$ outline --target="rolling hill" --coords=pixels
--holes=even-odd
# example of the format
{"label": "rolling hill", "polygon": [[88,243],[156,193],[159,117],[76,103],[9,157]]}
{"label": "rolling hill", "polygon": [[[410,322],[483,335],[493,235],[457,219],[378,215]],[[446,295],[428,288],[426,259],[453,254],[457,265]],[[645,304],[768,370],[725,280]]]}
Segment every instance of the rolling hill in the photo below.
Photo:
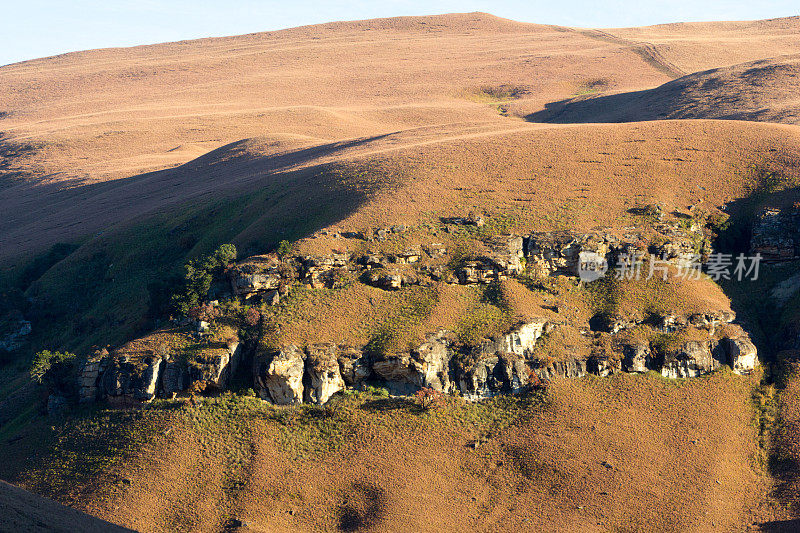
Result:
{"label": "rolling hill", "polygon": [[[324,406],[271,406],[253,396],[253,382],[236,375],[231,391],[156,399],[152,403],[80,405],[61,418],[44,415],[47,392],[26,375],[34,351],[66,349],[83,356],[161,333],[171,317],[164,307],[182,281],[183,265],[228,242],[237,245],[240,260],[289,247],[299,256],[390,252],[435,241],[466,257],[479,237],[540,232],[634,233],[657,214],[690,231],[700,213],[732,216],[714,235],[746,249],[755,214],[764,206],[791,207],[800,197],[800,134],[797,98],[800,19],[679,24],[598,30],[523,23],[478,13],[334,23],[240,36],[73,53],[0,67],[0,263],[1,317],[24,315],[33,325],[24,347],[0,358],[0,438],[7,460],[0,463],[0,478],[107,520],[141,531],[551,530],[556,531],[791,531],[795,523],[793,445],[780,437],[783,426],[794,432],[795,383],[782,381],[778,352],[793,324],[795,300],[778,310],[765,295],[789,277],[792,266],[770,271],[752,292],[712,281],[646,297],[676,312],[696,299],[727,313],[734,310],[758,347],[765,369],[744,377],[725,370],[677,381],[654,373],[554,378],[544,392],[471,403],[450,397],[440,409],[427,410],[374,388],[337,395]],[[561,275],[471,288],[439,280],[428,287],[390,291],[362,284],[298,290],[284,307],[246,300],[228,306],[278,315],[272,335],[305,345],[315,342],[366,343],[406,295],[430,290],[437,300],[402,343],[475,314],[481,336],[496,322],[531,314],[562,322],[577,315],[587,344],[599,350],[605,332],[592,329],[591,290]],[[386,240],[343,238],[343,234],[373,235],[393,226],[413,229]],[[671,332],[648,316],[640,323],[667,345]],[[454,223],[474,213],[486,218],[487,229],[465,229]],[[636,314],[655,307],[638,296]]]}

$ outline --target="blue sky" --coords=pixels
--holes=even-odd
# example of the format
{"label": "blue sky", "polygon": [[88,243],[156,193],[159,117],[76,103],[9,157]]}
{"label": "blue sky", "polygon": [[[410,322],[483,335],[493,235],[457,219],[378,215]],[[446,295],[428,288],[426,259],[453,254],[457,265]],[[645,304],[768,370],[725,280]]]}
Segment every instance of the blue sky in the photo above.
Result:
{"label": "blue sky", "polygon": [[240,0],[3,0],[0,14],[0,65],[72,51],[103,47],[124,46],[215,36],[242,34],[338,20],[352,20],[393,16],[482,11],[519,21],[589,27],[621,27],[683,21],[762,19],[800,14],[798,0],[575,0],[545,1],[415,0],[329,1],[293,0],[274,1]]}

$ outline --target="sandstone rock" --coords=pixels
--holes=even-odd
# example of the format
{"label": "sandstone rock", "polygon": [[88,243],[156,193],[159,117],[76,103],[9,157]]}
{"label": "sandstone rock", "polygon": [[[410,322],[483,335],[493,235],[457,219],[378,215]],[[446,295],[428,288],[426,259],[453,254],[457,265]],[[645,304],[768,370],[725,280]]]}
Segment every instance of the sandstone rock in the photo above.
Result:
{"label": "sandstone rock", "polygon": [[449,333],[443,330],[428,336],[424,343],[407,353],[402,353],[388,356],[373,363],[373,370],[379,377],[386,381],[386,386],[392,394],[403,395],[408,395],[425,386],[439,391],[448,392],[452,390],[453,384],[450,362],[452,355],[450,347],[452,340]]}
{"label": "sandstone rock", "polygon": [[479,353],[478,358],[503,353],[511,353],[521,356],[529,355],[533,349],[537,341],[546,330],[548,323],[546,319],[542,318],[534,318],[523,324],[514,330],[507,334],[502,336],[495,340],[484,340],[476,349]]}
{"label": "sandstone rock", "polygon": [[197,382],[201,382],[218,389],[224,389],[228,387],[231,375],[236,371],[241,357],[241,347],[239,341],[233,341],[222,346],[216,347],[210,347],[198,354],[188,367],[189,385]]}
{"label": "sandstone rock", "polygon": [[184,360],[169,360],[164,363],[161,388],[161,396],[170,398],[175,394],[187,390],[191,384],[188,365]]}
{"label": "sandstone rock", "polygon": [[264,291],[277,289],[280,285],[281,281],[281,274],[277,271],[263,273],[235,275],[231,277],[231,283],[234,294],[239,295],[247,295]]}
{"label": "sandstone rock", "polygon": [[585,376],[587,372],[587,360],[572,357],[562,360],[551,361],[547,360],[535,360],[531,362],[532,371],[536,374],[539,379],[547,381],[555,377],[568,378],[576,378]]}
{"label": "sandstone rock", "polygon": [[277,352],[262,358],[257,358],[255,362],[255,381],[262,398],[269,399],[274,403],[279,405],[302,404],[303,398],[304,352],[294,345],[288,345],[283,347]]}
{"label": "sandstone rock", "polygon": [[732,368],[733,372],[741,375],[751,373],[759,364],[756,347],[747,336],[731,339],[729,338],[725,339],[728,361]]}
{"label": "sandstone rock", "polygon": [[662,376],[673,378],[686,378],[695,377],[710,372],[719,368],[721,363],[718,359],[714,357],[707,342],[689,341],[683,344],[677,351],[666,355],[661,370]]}
{"label": "sandstone rock", "polygon": [[630,342],[622,345],[622,367],[624,371],[629,372],[644,373],[651,369],[653,365],[650,348],[648,344],[644,342]]}
{"label": "sandstone rock", "polygon": [[339,346],[337,357],[341,375],[347,386],[356,387],[369,377],[371,373],[371,366],[368,357],[364,355],[363,350],[349,346]]}
{"label": "sandstone rock", "polygon": [[345,383],[340,372],[339,363],[337,359],[337,346],[330,344],[316,344],[307,347],[306,372],[308,383],[304,390],[306,402],[320,405],[325,403],[335,393],[345,389]]}
{"label": "sandstone rock", "polygon": [[587,361],[587,370],[591,373],[601,377],[606,377],[621,370],[621,365],[619,360],[613,359],[605,355],[592,355]]}
{"label": "sandstone rock", "polygon": [[459,387],[464,398],[473,401],[492,397],[501,394],[512,394],[520,392],[529,382],[531,372],[524,360],[516,356],[508,354],[503,356],[486,358],[478,361],[472,368],[459,368]]}
{"label": "sandstone rock", "polygon": [[107,350],[102,350],[97,352],[85,362],[79,373],[78,393],[79,399],[79,403],[87,403],[96,401],[100,395],[99,385],[102,374],[105,370],[108,362],[106,358],[108,354]]}
{"label": "sandstone rock", "polygon": [[113,397],[126,396],[137,400],[148,401],[154,398],[157,390],[157,386],[163,361],[160,357],[148,357],[141,361],[132,361],[126,357],[120,357],[110,362],[100,381],[103,393],[108,396]]}
{"label": "sandstone rock", "polygon": [[418,376],[416,380],[420,387],[427,387],[445,393],[451,392],[454,386],[452,372],[449,365],[453,355],[451,348],[453,340],[452,335],[443,330],[428,336],[425,342],[412,351],[410,355]]}

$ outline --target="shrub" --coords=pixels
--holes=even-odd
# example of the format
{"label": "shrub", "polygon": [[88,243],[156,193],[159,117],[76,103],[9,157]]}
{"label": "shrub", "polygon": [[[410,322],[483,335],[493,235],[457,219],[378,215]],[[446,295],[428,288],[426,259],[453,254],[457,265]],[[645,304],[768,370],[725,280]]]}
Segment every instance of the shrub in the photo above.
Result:
{"label": "shrub", "polygon": [[279,257],[284,258],[293,252],[294,246],[290,241],[286,240],[282,240],[278,245],[276,251]]}
{"label": "shrub", "polygon": [[414,394],[414,403],[424,410],[441,407],[446,403],[445,396],[442,392],[428,387],[423,387]]}
{"label": "shrub", "polygon": [[234,244],[223,244],[212,253],[206,256],[189,261],[185,266],[184,285],[183,289],[172,297],[172,304],[175,311],[184,316],[188,316],[192,309],[197,308],[206,296],[214,279],[220,277],[228,265],[236,259],[237,252]]}
{"label": "shrub", "polygon": [[244,314],[244,321],[246,325],[252,327],[257,326],[261,319],[261,315],[260,311],[256,308],[250,306]]}
{"label": "shrub", "polygon": [[52,352],[48,350],[44,350],[35,354],[34,358],[29,371],[30,377],[38,383],[54,382],[59,381],[63,374],[67,374],[77,357],[75,354],[68,352]]}
{"label": "shrub", "polygon": [[218,308],[208,303],[206,303],[192,308],[188,311],[187,316],[193,320],[209,322],[220,316],[220,312]]}

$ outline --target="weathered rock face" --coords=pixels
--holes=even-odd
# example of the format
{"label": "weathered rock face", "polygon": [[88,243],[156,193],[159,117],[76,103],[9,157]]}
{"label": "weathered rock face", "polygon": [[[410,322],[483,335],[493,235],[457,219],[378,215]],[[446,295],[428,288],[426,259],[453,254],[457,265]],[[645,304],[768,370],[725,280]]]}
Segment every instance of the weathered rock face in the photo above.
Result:
{"label": "weathered rock face", "polygon": [[732,368],[734,373],[740,374],[750,374],[758,365],[757,349],[748,337],[744,336],[733,339],[727,338],[723,340],[727,354],[728,361]]}
{"label": "weathered rock face", "polygon": [[96,353],[85,362],[79,374],[79,389],[79,403],[86,403],[96,401],[100,395],[100,380],[105,370],[108,363],[107,357],[108,353],[105,349]]}
{"label": "weathered rock face", "polygon": [[576,378],[585,376],[587,373],[587,360],[573,357],[567,359],[554,361],[537,360],[531,361],[531,368],[538,378],[545,381],[550,380],[556,377],[567,378]]}
{"label": "weathered rock face", "polygon": [[231,376],[237,369],[241,356],[241,346],[237,340],[212,350],[206,350],[206,354],[199,357],[189,365],[188,370],[189,383],[201,382],[219,389],[225,389],[229,384]]}
{"label": "weathered rock face", "polygon": [[617,372],[621,371],[621,360],[611,358],[606,355],[592,355],[587,361],[587,368],[588,372],[601,377],[606,377]]}
{"label": "weathered rock face", "polygon": [[307,348],[306,365],[305,369],[307,378],[305,386],[305,399],[306,403],[324,404],[333,394],[345,389],[345,382],[341,375],[337,356],[338,348],[331,344],[315,344]]}
{"label": "weathered rock face", "polygon": [[189,389],[192,383],[190,378],[188,365],[185,361],[169,360],[164,363],[164,369],[162,373],[162,396],[169,398],[176,394],[185,390]]}
{"label": "weathered rock face", "polygon": [[705,374],[717,369],[721,366],[721,361],[713,356],[708,342],[690,341],[685,343],[676,351],[665,356],[663,364],[661,368],[661,374],[666,377],[675,378],[687,378],[694,377]]}
{"label": "weathered rock face", "polygon": [[654,367],[649,344],[644,342],[630,342],[622,345],[622,367],[624,371],[634,373],[642,373],[646,372]]}
{"label": "weathered rock face", "polygon": [[294,345],[287,345],[276,353],[263,358],[257,358],[255,362],[255,381],[261,397],[279,405],[302,404],[304,388],[303,383],[305,353]]}
{"label": "weathered rock face", "polygon": [[159,378],[163,363],[162,358],[153,356],[138,362],[134,362],[125,357],[120,357],[109,362],[109,366],[103,374],[101,381],[102,394],[112,397],[126,396],[141,401],[149,401],[155,397]]}
{"label": "weathered rock face", "polygon": [[395,394],[410,394],[423,387],[431,388],[443,392],[451,392],[454,388],[453,372],[450,364],[453,354],[451,349],[452,335],[445,331],[440,331],[434,334],[429,335],[425,342],[410,352],[390,356],[373,363],[373,369],[376,375],[385,380],[388,389]]}
{"label": "weathered rock face", "polygon": [[450,365],[453,354],[451,347],[453,342],[452,335],[445,331],[441,330],[427,338],[425,342],[410,353],[418,377],[416,381],[420,387],[427,387],[442,392],[448,393],[452,391],[455,385],[453,379],[453,372]]}
{"label": "weathered rock face", "polygon": [[751,255],[760,254],[764,261],[775,262],[791,260],[795,258],[800,250],[800,209],[796,206],[785,210],[774,208],[766,208],[760,214],[753,228],[750,246]]}
{"label": "weathered rock face", "polygon": [[459,387],[463,397],[469,400],[478,400],[492,397],[501,394],[515,394],[519,392],[530,382],[531,371],[522,358],[512,354],[506,354],[501,356],[489,357],[478,361],[473,367],[459,370]]}
{"label": "weathered rock face", "polygon": [[350,346],[339,346],[337,356],[341,375],[347,386],[352,387],[356,387],[365,381],[371,375],[371,365],[369,359],[363,352],[363,350]]}

